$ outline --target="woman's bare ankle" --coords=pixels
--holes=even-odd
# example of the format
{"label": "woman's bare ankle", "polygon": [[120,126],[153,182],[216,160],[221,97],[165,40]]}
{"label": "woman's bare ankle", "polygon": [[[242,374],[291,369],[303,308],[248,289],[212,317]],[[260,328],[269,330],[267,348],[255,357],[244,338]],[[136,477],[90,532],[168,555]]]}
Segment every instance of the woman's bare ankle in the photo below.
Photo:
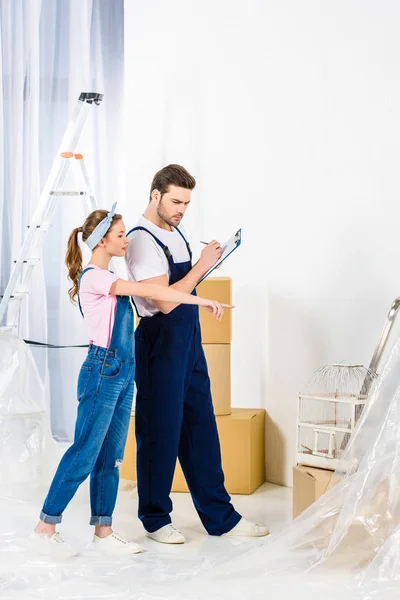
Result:
{"label": "woman's bare ankle", "polygon": [[95,535],[101,538],[103,538],[107,537],[113,533],[111,526],[101,525],[96,525],[95,528]]}
{"label": "woman's bare ankle", "polygon": [[40,520],[34,530],[35,533],[44,534],[48,535],[50,538],[56,531],[56,525],[54,524],[47,523]]}

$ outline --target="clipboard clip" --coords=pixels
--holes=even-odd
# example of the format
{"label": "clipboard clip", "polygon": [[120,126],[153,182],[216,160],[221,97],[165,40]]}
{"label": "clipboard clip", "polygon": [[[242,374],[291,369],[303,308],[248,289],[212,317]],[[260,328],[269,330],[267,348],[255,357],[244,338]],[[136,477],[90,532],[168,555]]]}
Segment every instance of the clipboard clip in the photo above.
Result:
{"label": "clipboard clip", "polygon": [[240,242],[241,242],[241,230],[240,230],[236,232],[234,239],[234,243],[237,244]]}

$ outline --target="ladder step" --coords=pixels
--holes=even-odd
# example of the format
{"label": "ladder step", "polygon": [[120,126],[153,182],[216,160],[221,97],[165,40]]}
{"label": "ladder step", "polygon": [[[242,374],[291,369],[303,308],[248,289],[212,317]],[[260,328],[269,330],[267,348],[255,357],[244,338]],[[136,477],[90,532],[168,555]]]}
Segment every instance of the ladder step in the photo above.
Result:
{"label": "ladder step", "polygon": [[[24,297],[28,295],[28,292],[26,291],[14,291],[13,295],[10,296],[10,299],[18,300],[22,300]],[[2,298],[5,296],[1,295],[0,297]]]}
{"label": "ladder step", "polygon": [[86,194],[86,191],[63,191],[51,190],[50,193],[50,195],[57,196],[81,196]]}
{"label": "ladder step", "polygon": [[[48,230],[51,226],[51,224],[49,223],[42,223],[41,225],[37,225],[35,228],[35,229],[44,231],[48,231]],[[31,228],[30,224],[29,226],[28,224],[27,228]]]}
{"label": "ladder step", "polygon": [[[39,264],[40,262],[40,258],[28,258],[28,259],[23,261],[23,264],[27,264],[32,265]],[[19,261],[15,260],[12,262],[16,263]]]}

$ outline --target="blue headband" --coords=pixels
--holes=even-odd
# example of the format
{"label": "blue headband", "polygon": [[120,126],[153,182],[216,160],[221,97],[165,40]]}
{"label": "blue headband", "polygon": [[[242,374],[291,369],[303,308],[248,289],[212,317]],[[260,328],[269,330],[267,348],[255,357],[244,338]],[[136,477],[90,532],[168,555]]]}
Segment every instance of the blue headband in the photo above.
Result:
{"label": "blue headband", "polygon": [[115,210],[118,203],[114,203],[111,210],[103,220],[98,224],[94,230],[90,235],[85,242],[92,251],[98,244],[105,235],[111,226],[112,220],[115,215]]}

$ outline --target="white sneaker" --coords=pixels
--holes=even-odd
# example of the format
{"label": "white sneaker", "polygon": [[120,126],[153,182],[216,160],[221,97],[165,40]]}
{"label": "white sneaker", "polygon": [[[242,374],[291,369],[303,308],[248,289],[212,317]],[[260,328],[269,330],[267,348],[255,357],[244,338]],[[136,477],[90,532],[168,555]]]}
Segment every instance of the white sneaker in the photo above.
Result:
{"label": "white sneaker", "polygon": [[238,524],[234,528],[223,535],[226,536],[260,537],[266,536],[270,533],[267,527],[257,525],[257,524],[247,520],[242,517]]}
{"label": "white sneaker", "polygon": [[169,524],[165,526],[154,532],[146,532],[146,536],[158,542],[168,544],[181,544],[185,543],[186,539],[172,524]]}
{"label": "white sneaker", "polygon": [[95,534],[92,543],[95,549],[108,556],[126,556],[142,552],[142,548],[137,544],[123,538],[114,532],[104,538],[101,538]]}
{"label": "white sneaker", "polygon": [[43,556],[47,556],[58,559],[67,559],[78,555],[80,553],[70,545],[65,542],[58,532],[57,532],[50,536],[44,533],[37,533],[35,532],[29,536],[30,547]]}

